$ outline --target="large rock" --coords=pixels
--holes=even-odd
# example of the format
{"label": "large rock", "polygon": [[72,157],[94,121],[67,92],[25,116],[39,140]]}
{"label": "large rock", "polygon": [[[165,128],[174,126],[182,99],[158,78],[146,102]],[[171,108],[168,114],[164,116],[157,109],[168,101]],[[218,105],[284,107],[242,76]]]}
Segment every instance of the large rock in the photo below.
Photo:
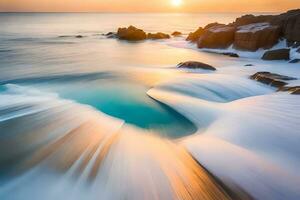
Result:
{"label": "large rock", "polygon": [[300,9],[296,9],[298,10],[292,10],[285,13],[279,15],[274,18],[271,23],[277,25],[279,25],[282,29],[282,33],[283,35],[288,41],[293,42],[300,42]]}
{"label": "large rock", "polygon": [[186,62],[180,63],[176,66],[179,68],[197,69],[211,70],[214,71],[217,69],[212,66],[201,62],[193,61],[188,61]]}
{"label": "large rock", "polygon": [[234,39],[235,27],[231,26],[221,25],[217,25],[205,30],[204,34],[200,37],[197,43],[199,49],[200,48],[226,48],[230,46],[233,43]]}
{"label": "large rock", "polygon": [[171,35],[175,37],[181,36],[182,34],[182,33],[178,31],[174,31]]}
{"label": "large rock", "polygon": [[256,24],[251,24],[243,26],[238,27],[234,37],[234,47],[238,49],[251,51],[255,51],[259,49],[259,48],[263,48],[265,49],[270,48],[275,45],[278,41],[280,37],[280,27],[278,26],[271,25],[268,23],[254,23]]}
{"label": "large rock", "polygon": [[257,23],[270,22],[274,19],[274,16],[272,15],[265,15],[255,16],[251,14],[247,14],[249,15],[245,15],[238,18],[236,20],[233,24],[234,25],[237,27],[246,25],[251,24]]}
{"label": "large rock", "polygon": [[170,37],[170,35],[160,32],[156,33],[148,33],[147,36],[148,39],[169,39]]}
{"label": "large rock", "polygon": [[289,60],[290,58],[290,49],[275,49],[277,50],[273,50],[267,51],[265,52],[262,58],[264,60]]}
{"label": "large rock", "polygon": [[199,27],[195,32],[191,32],[186,39],[188,41],[194,42],[198,41],[201,36],[203,35],[204,31],[205,30],[201,27]]}
{"label": "large rock", "polygon": [[129,26],[128,28],[119,28],[117,33],[117,37],[122,40],[137,41],[146,39],[147,37],[146,33],[144,31],[133,26]]}
{"label": "large rock", "polygon": [[281,88],[287,85],[288,83],[284,82],[287,81],[292,80],[296,80],[296,78],[291,77],[278,74],[267,72],[258,72],[251,76],[250,77],[250,78],[257,81],[274,87]]}

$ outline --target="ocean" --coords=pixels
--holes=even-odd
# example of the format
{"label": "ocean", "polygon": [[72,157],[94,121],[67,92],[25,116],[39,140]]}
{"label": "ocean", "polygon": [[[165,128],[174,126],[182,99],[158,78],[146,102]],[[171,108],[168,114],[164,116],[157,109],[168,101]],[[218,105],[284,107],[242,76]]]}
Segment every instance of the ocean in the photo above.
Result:
{"label": "ocean", "polygon": [[[198,50],[196,45],[185,41],[186,36],[200,26],[215,22],[224,23],[232,22],[244,13],[211,13],[189,14],[151,13],[0,13],[0,199],[10,200],[95,199],[111,200],[120,199],[144,200],[163,199],[230,199],[230,191],[239,195],[248,195],[256,199],[300,199],[299,156],[299,128],[300,113],[299,96],[278,92],[273,88],[249,79],[250,75],[259,71],[268,71],[298,78],[289,84],[297,84],[300,77],[300,66],[282,61],[263,61],[259,59],[265,50],[261,49],[256,52],[239,51],[232,48],[220,50]],[[170,34],[175,31],[183,32],[182,36],[163,40],[149,40],[137,42],[122,41],[102,35],[131,24],[148,32],[162,32]],[[216,67],[217,71],[178,69],[177,64],[186,61],[200,61]],[[226,51],[237,52],[241,58],[233,58],[217,53]],[[274,48],[284,47],[286,41],[280,41]]]}

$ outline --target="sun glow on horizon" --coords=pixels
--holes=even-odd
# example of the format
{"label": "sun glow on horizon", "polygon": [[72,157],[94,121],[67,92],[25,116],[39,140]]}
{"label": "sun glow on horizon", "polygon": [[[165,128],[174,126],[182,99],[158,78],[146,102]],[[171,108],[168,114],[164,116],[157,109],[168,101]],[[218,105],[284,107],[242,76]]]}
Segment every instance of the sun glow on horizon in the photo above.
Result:
{"label": "sun glow on horizon", "polygon": [[182,3],[182,0],[171,0],[171,4],[176,7],[177,7],[181,5],[182,5],[183,1]]}

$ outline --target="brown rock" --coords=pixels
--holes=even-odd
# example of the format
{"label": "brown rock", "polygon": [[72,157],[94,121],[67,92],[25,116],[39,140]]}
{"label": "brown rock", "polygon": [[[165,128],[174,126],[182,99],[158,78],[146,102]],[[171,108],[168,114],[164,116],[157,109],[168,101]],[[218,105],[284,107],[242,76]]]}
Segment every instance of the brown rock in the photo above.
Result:
{"label": "brown rock", "polygon": [[296,80],[296,78],[291,77],[278,74],[267,72],[258,72],[251,76],[250,77],[250,78],[259,82],[275,87],[280,88],[282,88],[289,83],[284,82],[286,81],[291,80]]}
{"label": "brown rock", "polygon": [[234,40],[234,36],[235,28],[231,26],[221,25],[217,25],[205,30],[205,32],[199,39],[197,43],[199,49],[200,48],[226,48],[230,46],[233,42]]}
{"label": "brown rock", "polygon": [[171,34],[171,35],[175,37],[181,36],[183,34],[180,32],[176,31]]}
{"label": "brown rock", "polygon": [[300,95],[300,86],[294,86],[288,87],[290,86],[286,86],[279,88],[278,92],[279,91],[285,91],[290,93],[291,94]]}
{"label": "brown rock", "polygon": [[265,52],[262,58],[264,60],[289,60],[290,58],[290,49],[276,49],[278,50],[273,50],[267,51]]}
{"label": "brown rock", "polygon": [[289,41],[294,42],[300,42],[300,9],[296,9],[298,10],[292,10],[285,13],[279,15],[275,17],[274,18],[271,23],[282,27],[282,33],[285,38]]}
{"label": "brown rock", "polygon": [[191,41],[194,42],[198,41],[199,38],[203,35],[204,31],[205,30],[201,27],[200,27],[194,32],[190,33],[186,39],[187,41]]}
{"label": "brown rock", "polygon": [[128,28],[119,28],[117,33],[117,37],[122,40],[137,41],[146,39],[147,37],[146,33],[144,31],[133,26],[129,26]]}
{"label": "brown rock", "polygon": [[264,15],[256,16],[249,14],[251,15],[245,15],[238,18],[236,20],[233,24],[234,25],[237,27],[246,25],[255,23],[270,22],[271,22],[274,17],[275,16],[269,15]]}
{"label": "brown rock", "polygon": [[147,36],[148,39],[169,39],[170,37],[170,35],[163,33],[160,32],[156,33],[148,33]]}
{"label": "brown rock", "polygon": [[278,41],[280,37],[280,27],[278,26],[273,26],[268,23],[258,23],[254,24],[250,24],[245,26],[242,26],[238,27],[238,29],[235,34],[234,43],[234,47],[238,49],[244,50],[255,51],[259,49],[260,48],[266,48],[264,49],[270,48],[275,45]]}
{"label": "brown rock", "polygon": [[202,69],[215,71],[217,69],[212,66],[201,62],[193,61],[188,61],[186,62],[180,63],[176,66],[179,68],[197,69]]}

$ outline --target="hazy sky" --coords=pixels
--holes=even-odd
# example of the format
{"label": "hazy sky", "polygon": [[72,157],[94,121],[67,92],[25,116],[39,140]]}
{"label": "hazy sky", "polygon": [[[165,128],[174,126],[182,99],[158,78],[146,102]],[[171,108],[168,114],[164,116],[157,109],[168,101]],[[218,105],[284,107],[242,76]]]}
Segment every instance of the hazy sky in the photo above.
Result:
{"label": "hazy sky", "polygon": [[171,2],[173,0],[0,0],[0,11],[35,11],[42,12],[46,11],[53,12],[90,12],[88,11],[97,12],[212,12],[227,12],[272,11],[284,11],[289,9],[300,8],[300,0],[181,0],[182,4],[179,6],[174,6]]}

